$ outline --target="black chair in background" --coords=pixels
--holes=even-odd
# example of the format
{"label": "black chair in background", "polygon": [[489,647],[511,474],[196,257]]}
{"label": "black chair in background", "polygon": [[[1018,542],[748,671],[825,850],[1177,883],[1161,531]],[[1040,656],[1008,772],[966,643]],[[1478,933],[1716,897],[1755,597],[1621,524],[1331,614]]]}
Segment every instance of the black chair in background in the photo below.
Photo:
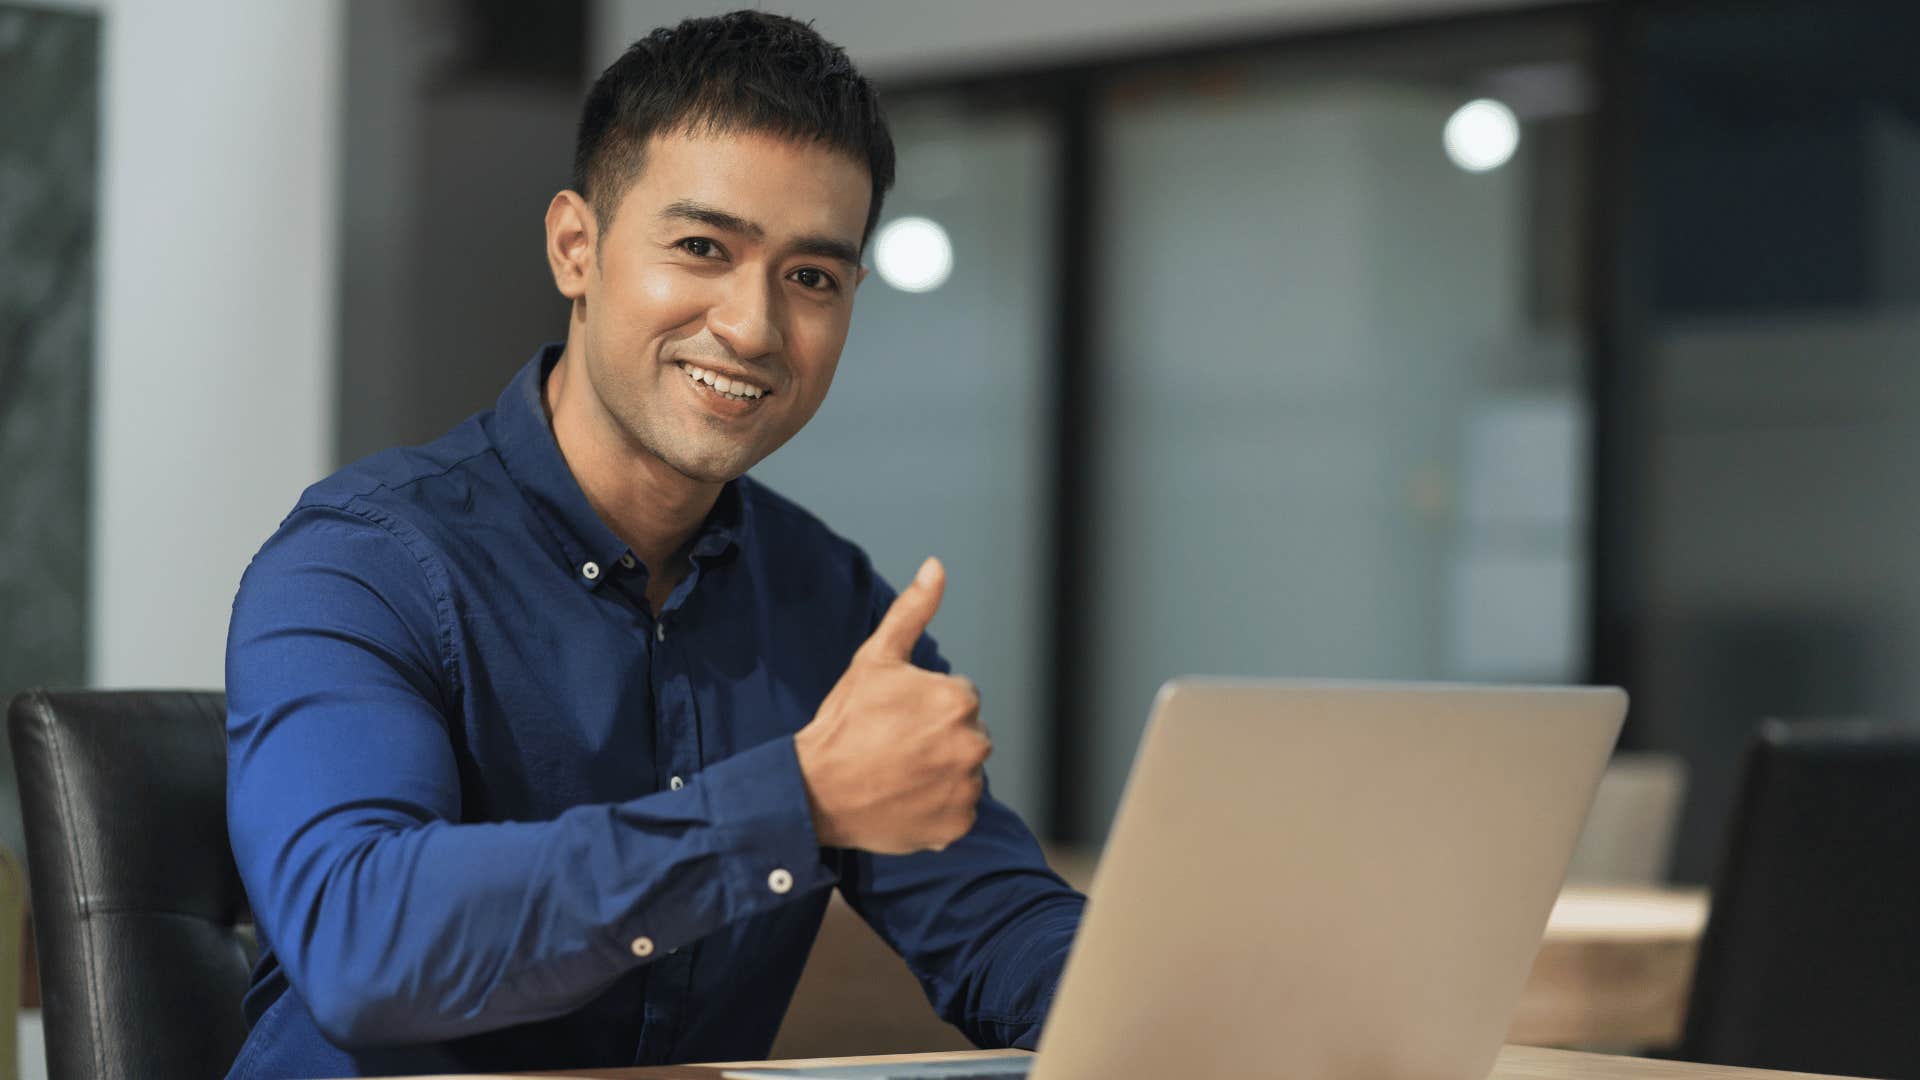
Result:
{"label": "black chair in background", "polygon": [[17,768],[28,849],[49,1071],[52,1080],[135,1077],[147,1080],[214,1080],[226,1073],[246,1033],[241,1001],[248,983],[251,946],[246,903],[228,842],[225,818],[224,695],[207,692],[36,692],[21,693],[10,705],[10,737]]}
{"label": "black chair in background", "polygon": [[1680,1058],[1711,1063],[1868,1077],[1920,1078],[1920,728],[1847,721],[1765,724],[1750,746],[1727,849],[1715,882],[1710,919],[1703,939]]}

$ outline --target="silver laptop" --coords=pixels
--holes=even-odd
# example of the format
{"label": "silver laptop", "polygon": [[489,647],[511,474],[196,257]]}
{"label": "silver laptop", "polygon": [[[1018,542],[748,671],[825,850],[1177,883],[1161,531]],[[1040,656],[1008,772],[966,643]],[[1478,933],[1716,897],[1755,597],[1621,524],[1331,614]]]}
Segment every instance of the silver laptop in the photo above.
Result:
{"label": "silver laptop", "polygon": [[1161,688],[1145,731],[1038,1052],[939,1063],[739,1069],[726,1077],[828,1080],[947,1080],[1031,1076],[1033,1080],[1294,1076],[1330,1080],[1484,1080],[1495,1061],[1582,825],[1625,716],[1626,695],[1618,689],[1179,679]]}

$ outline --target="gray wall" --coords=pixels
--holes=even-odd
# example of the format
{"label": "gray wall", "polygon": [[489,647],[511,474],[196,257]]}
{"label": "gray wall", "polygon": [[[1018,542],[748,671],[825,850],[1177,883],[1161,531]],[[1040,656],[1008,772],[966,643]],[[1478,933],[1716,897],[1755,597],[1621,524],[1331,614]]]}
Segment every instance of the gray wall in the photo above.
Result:
{"label": "gray wall", "polygon": [[[77,686],[85,674],[85,626],[90,531],[88,522],[90,395],[94,356],[100,20],[92,14],[0,7],[0,195],[0,381],[0,610],[0,702],[31,686]],[[0,842],[21,858],[25,855],[10,748],[0,739]]]}
{"label": "gray wall", "polygon": [[1181,0],[1102,0],[1097,4],[1019,0],[788,0],[781,2],[730,0],[594,0],[591,60],[596,70],[610,62],[626,44],[657,26],[692,15],[712,14],[745,6],[769,9],[809,20],[828,38],[842,45],[867,74],[885,78],[1039,63],[1118,50],[1161,49],[1199,41],[1232,40],[1236,35],[1347,26],[1365,22],[1524,6],[1526,0]]}
{"label": "gray wall", "polygon": [[342,463],[393,445],[424,443],[494,402],[504,384],[540,343],[565,337],[567,308],[553,287],[543,253],[545,209],[552,195],[566,186],[582,86],[577,66],[558,79],[489,66],[474,56],[479,47],[456,5],[355,0],[348,4],[340,281],[340,339],[334,457]]}

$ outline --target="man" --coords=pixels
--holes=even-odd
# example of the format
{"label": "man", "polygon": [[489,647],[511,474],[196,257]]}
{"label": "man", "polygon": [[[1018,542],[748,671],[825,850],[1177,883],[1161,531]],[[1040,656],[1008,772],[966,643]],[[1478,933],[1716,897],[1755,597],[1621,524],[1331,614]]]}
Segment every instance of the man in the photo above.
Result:
{"label": "man", "polygon": [[584,106],[572,187],[546,211],[546,256],[572,311],[565,346],[542,349],[488,411],[426,447],[381,453],[311,487],[249,567],[236,600],[228,649],[230,833],[264,946],[245,1008],[252,1028],[231,1076],[270,1077],[608,1066],[765,1056],[834,887],[904,956],[938,1010],[981,1045],[1034,1045],[1084,902],[1047,870],[1028,830],[985,791],[978,699],[922,633],[939,604],[944,572],[931,559],[897,598],[860,550],[742,473],[793,436],[822,403],[846,336],[864,247],[893,174],[892,145],[873,92],[839,50],[789,18],[746,11],[655,31],[600,76]]}

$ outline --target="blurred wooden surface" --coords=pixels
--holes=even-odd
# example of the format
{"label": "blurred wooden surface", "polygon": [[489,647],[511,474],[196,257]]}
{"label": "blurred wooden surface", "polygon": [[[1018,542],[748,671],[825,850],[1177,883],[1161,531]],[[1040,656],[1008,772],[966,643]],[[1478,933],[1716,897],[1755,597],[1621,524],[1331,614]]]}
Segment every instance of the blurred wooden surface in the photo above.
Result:
{"label": "blurred wooden surface", "polygon": [[1508,1042],[1542,1046],[1595,1046],[1648,1049],[1672,1047],[1681,1035],[1696,956],[1709,904],[1704,889],[1569,887],[1560,895],[1509,1029]]}
{"label": "blurred wooden surface", "polygon": [[[1508,1045],[1501,1053],[1487,1080],[1824,1080],[1812,1074],[1779,1072]],[[494,1080],[531,1080],[556,1077],[601,1078],[605,1080],[717,1080],[725,1069],[751,1065],[783,1067],[881,1063],[920,1060],[959,1060],[1002,1055],[1007,1051],[853,1058],[769,1061],[762,1063],[733,1063],[569,1072],[525,1073],[496,1076]],[[448,1076],[416,1080],[484,1080],[480,1077]]]}
{"label": "blurred wooden surface", "polygon": [[[1562,892],[1509,1031],[1509,1042],[1533,1045],[1654,1049],[1671,1046],[1679,1039],[1694,961],[1708,906],[1705,891],[1640,887],[1620,888],[1572,887]],[[935,1015],[906,967],[836,894],[773,1050],[776,1058],[810,1058],[852,1053],[878,1054],[967,1049],[971,1044]],[[1086,855],[1052,854],[1053,865],[1069,883],[1084,890],[1091,882],[1094,859]]]}

